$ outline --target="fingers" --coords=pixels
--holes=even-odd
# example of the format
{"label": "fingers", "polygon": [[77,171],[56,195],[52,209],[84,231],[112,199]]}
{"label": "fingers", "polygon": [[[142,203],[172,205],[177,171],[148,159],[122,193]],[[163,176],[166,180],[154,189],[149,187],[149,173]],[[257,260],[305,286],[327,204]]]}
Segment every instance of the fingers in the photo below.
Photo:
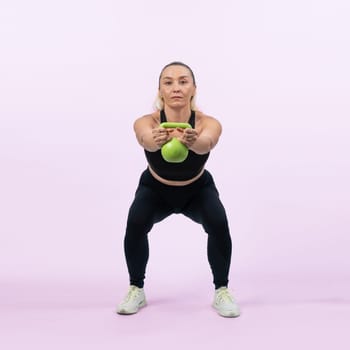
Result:
{"label": "fingers", "polygon": [[184,143],[189,149],[197,139],[198,135],[197,131],[194,129],[193,129],[187,128],[189,129],[185,129],[181,137],[180,141]]}
{"label": "fingers", "polygon": [[163,146],[164,144],[170,140],[169,133],[167,129],[163,128],[156,128],[152,130],[153,138],[154,141],[157,145],[159,147]]}
{"label": "fingers", "polygon": [[185,128],[187,129],[179,128],[174,129],[172,128],[164,128],[156,128],[152,130],[153,138],[154,141],[160,149],[167,142],[173,137],[177,137],[186,147],[190,148],[197,139],[198,138],[198,134],[196,130],[191,128]]}

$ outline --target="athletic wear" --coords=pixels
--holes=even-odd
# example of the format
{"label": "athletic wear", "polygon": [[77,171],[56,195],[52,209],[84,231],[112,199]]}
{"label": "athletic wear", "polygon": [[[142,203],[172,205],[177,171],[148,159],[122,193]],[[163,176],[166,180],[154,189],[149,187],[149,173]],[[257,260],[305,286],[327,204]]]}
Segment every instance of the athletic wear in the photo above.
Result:
{"label": "athletic wear", "polygon": [[[129,211],[125,238],[124,242],[125,252],[130,279],[130,283],[142,288],[145,275],[145,271],[149,255],[148,234],[155,223],[159,222],[172,214],[183,214],[201,225],[208,235],[207,252],[209,261],[213,274],[216,288],[227,285],[231,256],[231,240],[226,213],[211,175],[206,169],[199,179],[186,186],[170,186],[157,181],[147,169],[142,175],[132,204]],[[167,262],[170,268],[171,262]]]}
{"label": "athletic wear", "polygon": [[[148,234],[151,230],[154,224],[161,221],[172,214],[183,214],[197,223],[201,224],[208,236],[207,243],[207,256],[213,275],[213,281],[216,288],[227,286],[231,257],[232,244],[225,210],[220,200],[218,191],[211,175],[206,169],[197,180],[188,185],[182,186],[172,186],[163,184],[154,178],[147,168],[141,175],[134,199],[129,210],[124,245],[126,259],[130,280],[130,284],[142,288],[144,284],[146,267],[149,256]],[[145,151],[147,159],[152,169],[163,178],[171,180],[188,180],[198,175],[204,166],[209,154],[199,155],[190,151],[189,157],[182,163],[169,163],[163,160],[160,151],[154,152]],[[195,128],[195,112],[193,111],[188,121]],[[161,122],[166,122],[164,111],[161,111]],[[173,262],[165,261],[164,266],[170,267]]]}
{"label": "athletic wear", "polygon": [[118,305],[116,313],[121,314],[133,314],[138,312],[140,308],[146,305],[146,301],[145,297],[144,290],[135,286],[131,285],[127,294],[124,299],[120,305]]}
{"label": "athletic wear", "polygon": [[237,317],[240,315],[240,311],[238,306],[235,302],[234,298],[226,287],[221,287],[215,291],[214,301],[213,303],[213,307],[217,310],[218,314],[224,317]]}

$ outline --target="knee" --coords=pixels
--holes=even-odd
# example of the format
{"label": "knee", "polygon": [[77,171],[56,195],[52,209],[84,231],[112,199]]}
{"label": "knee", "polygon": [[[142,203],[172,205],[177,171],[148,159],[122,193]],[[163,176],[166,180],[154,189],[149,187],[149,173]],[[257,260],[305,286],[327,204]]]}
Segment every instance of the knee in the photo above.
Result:
{"label": "knee", "polygon": [[148,233],[151,229],[153,225],[153,221],[148,217],[144,215],[143,216],[141,212],[137,214],[129,214],[127,221],[126,232],[127,236],[142,236]]}
{"label": "knee", "polygon": [[228,223],[227,218],[225,215],[218,215],[220,216],[216,216],[206,217],[206,218],[203,223],[203,226],[205,230],[209,235],[226,237],[230,236]]}

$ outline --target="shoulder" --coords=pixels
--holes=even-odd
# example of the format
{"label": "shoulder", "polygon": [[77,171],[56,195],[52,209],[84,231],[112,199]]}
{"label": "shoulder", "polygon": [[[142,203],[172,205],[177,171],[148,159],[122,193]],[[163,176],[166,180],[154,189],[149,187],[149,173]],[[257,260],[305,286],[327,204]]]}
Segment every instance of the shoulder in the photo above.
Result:
{"label": "shoulder", "polygon": [[160,112],[158,111],[154,112],[153,113],[144,115],[138,118],[134,121],[134,127],[145,126],[150,126],[154,127],[160,123]]}
{"label": "shoulder", "polygon": [[212,116],[206,114],[200,111],[196,111],[196,128],[198,125],[198,128],[213,128],[221,130],[222,127],[220,122],[219,121],[219,120]]}

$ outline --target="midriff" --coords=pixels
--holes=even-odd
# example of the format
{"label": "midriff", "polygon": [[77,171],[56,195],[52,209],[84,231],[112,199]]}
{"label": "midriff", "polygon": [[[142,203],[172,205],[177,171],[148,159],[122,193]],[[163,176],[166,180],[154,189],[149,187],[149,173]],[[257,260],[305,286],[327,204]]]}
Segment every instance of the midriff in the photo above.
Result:
{"label": "midriff", "polygon": [[152,176],[158,181],[166,185],[175,186],[185,186],[190,184],[199,179],[204,172],[204,168],[201,170],[199,174],[192,178],[191,179],[178,181],[179,180],[171,180],[165,179],[160,176],[149,166],[148,167],[148,168]]}

